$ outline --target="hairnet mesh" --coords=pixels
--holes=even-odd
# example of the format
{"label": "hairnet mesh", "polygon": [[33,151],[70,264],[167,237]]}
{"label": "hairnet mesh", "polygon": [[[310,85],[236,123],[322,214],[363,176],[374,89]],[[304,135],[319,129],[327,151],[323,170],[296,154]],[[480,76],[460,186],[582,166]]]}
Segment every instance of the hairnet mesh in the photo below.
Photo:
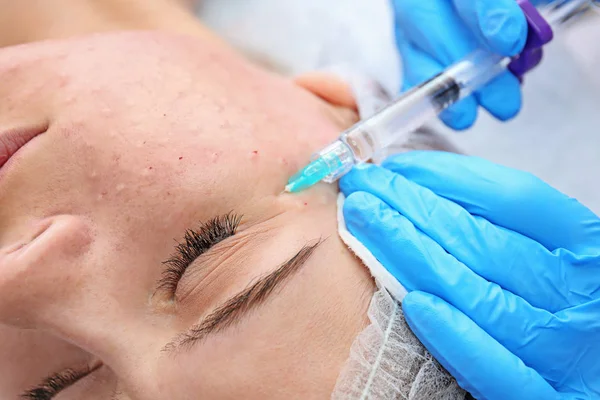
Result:
{"label": "hairnet mesh", "polygon": [[376,399],[445,400],[464,399],[466,394],[449,374],[425,349],[408,327],[400,304],[383,288],[376,292],[371,301],[368,313],[370,324],[355,340],[350,351],[350,357],[341,372],[332,395],[332,399]]}
{"label": "hairnet mesh", "polygon": [[[468,396],[450,375],[426,350],[407,325],[400,303],[389,294],[388,289],[400,299],[407,292],[379,263],[374,257],[369,257],[370,252],[346,230],[342,209],[344,197],[341,193],[338,202],[338,219],[341,238],[358,257],[364,262],[378,282],[380,288],[372,298],[368,312],[370,324],[355,340],[350,351],[350,356],[340,374],[332,395],[332,399],[359,400],[389,399],[430,400],[447,400],[464,399]],[[339,65],[326,68],[346,80],[352,88],[358,104],[361,118],[368,118],[390,102],[393,97],[376,81],[365,75]],[[441,150],[459,153],[461,152],[442,136],[429,129],[421,129],[399,139],[397,144],[389,147],[373,157],[372,162],[378,163],[391,154],[411,150]]]}

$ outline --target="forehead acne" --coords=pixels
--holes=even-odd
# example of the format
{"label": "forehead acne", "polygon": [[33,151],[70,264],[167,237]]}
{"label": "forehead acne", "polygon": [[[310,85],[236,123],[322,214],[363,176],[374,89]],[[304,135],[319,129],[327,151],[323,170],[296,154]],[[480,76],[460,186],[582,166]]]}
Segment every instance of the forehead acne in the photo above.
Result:
{"label": "forehead acne", "polygon": [[278,199],[287,209],[293,209],[299,211],[303,211],[308,209],[312,209],[326,207],[330,207],[337,204],[337,185],[329,184],[320,183],[313,187],[306,190],[305,192],[292,194],[283,192]]}

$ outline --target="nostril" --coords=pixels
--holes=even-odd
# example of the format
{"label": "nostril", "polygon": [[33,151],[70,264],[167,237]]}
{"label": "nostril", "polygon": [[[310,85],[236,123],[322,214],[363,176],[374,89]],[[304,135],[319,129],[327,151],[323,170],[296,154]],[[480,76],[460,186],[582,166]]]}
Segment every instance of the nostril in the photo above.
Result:
{"label": "nostril", "polygon": [[0,249],[0,255],[9,255],[25,249],[26,246],[33,242],[39,237],[50,227],[52,223],[52,219],[46,219],[37,223],[29,233],[25,237],[14,244],[9,246],[4,249]]}
{"label": "nostril", "polygon": [[20,235],[18,243],[0,250],[0,322],[25,329],[51,323],[64,311],[64,302],[75,296],[81,296],[83,288],[90,277],[84,270],[75,266],[86,265],[85,259],[93,242],[92,229],[88,221],[80,216],[66,215],[58,215],[41,220],[24,234]]}

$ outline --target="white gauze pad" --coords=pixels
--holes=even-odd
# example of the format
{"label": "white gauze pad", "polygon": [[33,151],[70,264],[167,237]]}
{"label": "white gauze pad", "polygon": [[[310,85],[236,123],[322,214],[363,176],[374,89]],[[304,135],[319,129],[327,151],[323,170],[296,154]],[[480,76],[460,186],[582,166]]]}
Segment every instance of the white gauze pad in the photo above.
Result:
{"label": "white gauze pad", "polygon": [[376,258],[361,242],[348,231],[343,214],[343,206],[345,201],[345,197],[341,192],[338,197],[337,206],[338,233],[341,239],[348,247],[363,263],[367,267],[379,286],[387,289],[394,299],[401,302],[404,297],[407,293],[406,289],[400,283]]}

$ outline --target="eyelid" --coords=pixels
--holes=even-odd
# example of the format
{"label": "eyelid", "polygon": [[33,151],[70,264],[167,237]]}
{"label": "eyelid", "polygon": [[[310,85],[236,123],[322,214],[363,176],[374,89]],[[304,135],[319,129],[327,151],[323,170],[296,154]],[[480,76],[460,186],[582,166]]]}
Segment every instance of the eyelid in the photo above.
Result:
{"label": "eyelid", "polygon": [[199,257],[189,266],[179,282],[175,296],[177,303],[183,304],[193,295],[195,307],[212,294],[222,294],[235,282],[231,279],[223,279],[231,275],[238,266],[247,264],[248,256],[253,254],[256,250],[258,245],[268,239],[254,230],[250,230],[239,233],[217,244]]}
{"label": "eyelid", "polygon": [[167,352],[175,353],[181,349],[189,349],[198,342],[210,334],[221,331],[238,322],[244,317],[249,310],[262,304],[279,288],[304,265],[323,241],[323,238],[313,242],[309,242],[296,254],[273,271],[257,279],[245,289],[218,307],[199,323],[177,336],[162,349]]}
{"label": "eyelid", "polygon": [[230,212],[204,222],[197,229],[188,229],[185,233],[182,241],[177,243],[174,253],[163,264],[165,268],[160,279],[157,284],[157,288],[155,292],[164,291],[173,299],[179,282],[189,266],[199,257],[217,244],[232,236],[236,233],[238,227],[241,222],[242,216]]}

